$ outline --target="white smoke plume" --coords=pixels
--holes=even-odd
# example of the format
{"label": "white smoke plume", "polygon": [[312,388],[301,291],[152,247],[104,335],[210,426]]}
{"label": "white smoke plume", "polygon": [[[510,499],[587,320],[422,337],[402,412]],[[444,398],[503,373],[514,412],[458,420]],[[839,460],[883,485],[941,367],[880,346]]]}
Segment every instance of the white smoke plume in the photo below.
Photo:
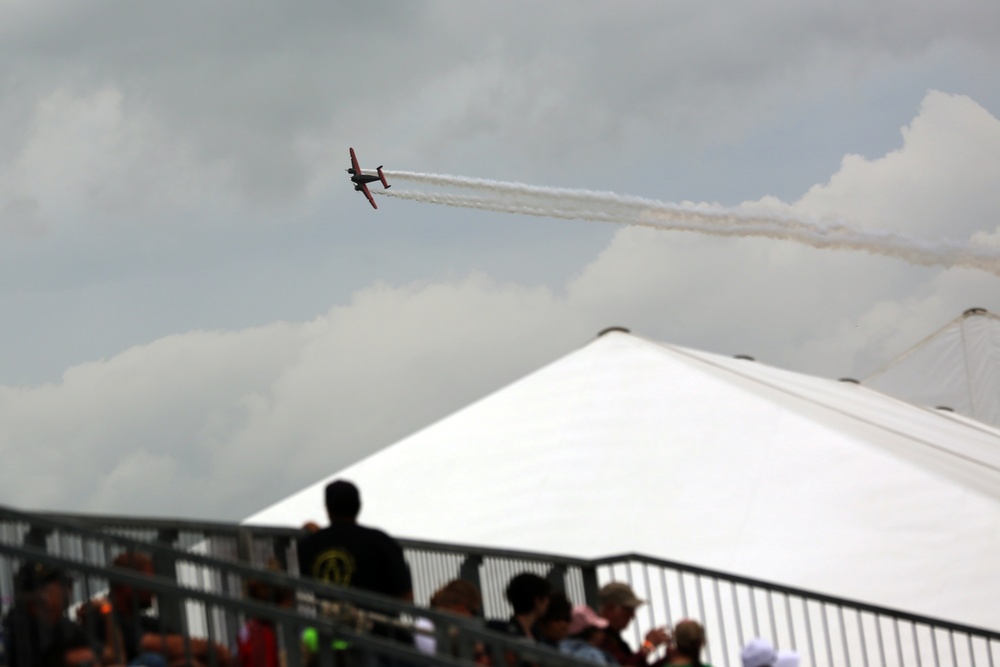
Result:
{"label": "white smoke plume", "polygon": [[[764,237],[797,242],[817,248],[857,250],[901,259],[917,265],[973,268],[1000,276],[1000,247],[952,240],[915,238],[897,231],[859,227],[846,221],[814,219],[760,206],[729,208],[710,204],[672,203],[608,192],[534,186],[526,184],[455,176],[399,171],[385,171],[385,176],[395,182],[405,182],[442,188],[444,192],[372,189],[377,194],[435,204],[555,218],[584,220],[643,226],[663,230],[690,231],[719,236]],[[447,192],[448,188],[468,193]]]}

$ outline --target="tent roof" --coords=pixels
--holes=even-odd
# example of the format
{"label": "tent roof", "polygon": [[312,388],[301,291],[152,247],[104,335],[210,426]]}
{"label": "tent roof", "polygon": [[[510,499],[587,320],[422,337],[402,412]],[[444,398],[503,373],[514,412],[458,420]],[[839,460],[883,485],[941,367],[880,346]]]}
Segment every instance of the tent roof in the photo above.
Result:
{"label": "tent roof", "polygon": [[1000,428],[1000,317],[980,308],[972,308],[951,322],[864,379],[862,383],[872,388],[920,405],[948,407],[960,413]]}
{"label": "tent roof", "polygon": [[1000,431],[957,414],[917,407],[858,384],[820,379],[760,364],[653,342],[626,333],[612,332],[431,426],[256,514],[247,522],[296,525],[323,516],[323,486],[334,477],[357,482],[363,493],[362,521],[402,536],[589,556],[639,552],[993,628],[1000,627],[995,567],[1000,551]]}

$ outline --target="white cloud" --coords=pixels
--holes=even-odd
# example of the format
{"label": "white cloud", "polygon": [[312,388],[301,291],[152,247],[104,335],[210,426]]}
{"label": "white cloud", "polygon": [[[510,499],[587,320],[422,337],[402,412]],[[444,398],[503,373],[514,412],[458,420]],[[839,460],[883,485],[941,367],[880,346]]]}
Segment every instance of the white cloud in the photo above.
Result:
{"label": "white cloud", "polygon": [[71,368],[59,383],[37,387],[0,389],[0,451],[9,463],[0,474],[5,501],[16,505],[235,517],[382,446],[543,363],[591,336],[546,289],[497,285],[482,276],[455,283],[400,287],[376,286],[358,293],[350,306],[337,307],[311,323],[273,325],[230,333],[194,332],[135,347],[111,359]]}
{"label": "white cloud", "polygon": [[36,232],[44,225],[48,230],[89,224],[109,229],[126,225],[134,227],[176,219],[181,212],[197,207],[203,214],[221,203],[216,193],[226,191],[227,171],[224,165],[205,164],[197,159],[191,147],[168,137],[157,121],[141,109],[131,108],[121,91],[110,86],[86,94],[65,88],[54,92],[38,102],[29,131],[21,142],[22,150],[0,169],[0,201],[7,199],[7,207],[22,213],[14,218],[16,231],[26,226]]}
{"label": "white cloud", "polygon": [[974,232],[995,228],[1000,207],[1000,189],[993,186],[1000,180],[1000,121],[969,97],[930,91],[924,99],[919,113],[910,125],[902,129],[903,143],[901,148],[877,159],[869,160],[859,155],[848,155],[843,159],[840,170],[825,184],[815,186],[794,204],[794,209],[807,214],[842,216],[869,226],[887,227],[919,234],[964,239]]}

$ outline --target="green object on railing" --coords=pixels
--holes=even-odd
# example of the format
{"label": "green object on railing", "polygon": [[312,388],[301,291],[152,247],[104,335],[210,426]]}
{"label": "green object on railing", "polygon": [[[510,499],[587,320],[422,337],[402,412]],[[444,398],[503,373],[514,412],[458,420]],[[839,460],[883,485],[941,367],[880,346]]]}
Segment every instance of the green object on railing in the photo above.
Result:
{"label": "green object on railing", "polygon": [[[317,653],[319,648],[319,635],[316,629],[309,627],[304,630],[302,634],[302,644],[310,653]],[[350,648],[350,643],[341,639],[336,639],[331,642],[332,649],[336,651],[342,651]]]}

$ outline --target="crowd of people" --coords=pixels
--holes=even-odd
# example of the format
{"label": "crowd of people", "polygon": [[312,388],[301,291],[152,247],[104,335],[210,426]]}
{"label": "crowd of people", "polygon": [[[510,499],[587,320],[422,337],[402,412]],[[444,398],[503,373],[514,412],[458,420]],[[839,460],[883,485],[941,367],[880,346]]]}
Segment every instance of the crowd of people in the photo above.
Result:
{"label": "crowd of people", "polygon": [[[110,585],[106,596],[97,597],[77,606],[72,616],[67,612],[72,581],[64,571],[39,563],[24,563],[14,576],[14,604],[3,620],[4,652],[7,664],[13,667],[95,667],[101,665],[143,665],[147,667],[203,667],[211,663],[226,667],[231,664],[231,652],[226,646],[203,639],[188,637],[177,629],[168,627],[150,612],[154,601],[153,593],[145,588],[115,582]],[[113,565],[145,577],[153,574],[153,562],[148,555],[125,551],[113,560]]]}
{"label": "crowd of people", "polygon": [[[15,573],[15,603],[2,622],[6,663],[12,667],[95,667],[102,665],[161,667],[287,667],[273,622],[260,618],[248,618],[231,645],[190,637],[160,621],[154,613],[154,594],[140,586],[113,582],[105,595],[87,601],[68,613],[70,580],[63,571],[40,563],[26,563]],[[636,610],[645,603],[626,582],[610,582],[599,590],[597,608],[574,603],[538,574],[523,572],[511,578],[504,591],[513,613],[508,619],[485,619],[485,627],[520,642],[540,645],[592,664],[624,667],[703,666],[702,655],[706,642],[704,628],[696,620],[684,619],[671,628],[659,627],[647,631],[640,645],[633,647],[622,635],[635,618]],[[335,481],[326,487],[327,528],[308,523],[297,545],[300,575],[326,583],[347,586],[413,602],[412,577],[399,544],[383,531],[358,524],[361,501],[357,487],[347,481]],[[451,653],[437,644],[439,636],[431,619],[419,618],[408,627],[391,616],[368,626],[374,634],[413,644],[418,651],[431,655]],[[430,608],[468,619],[482,619],[482,597],[474,585],[458,578],[442,586],[430,599]],[[799,667],[799,658],[794,652],[779,652],[765,639],[755,638],[742,649],[742,667]],[[246,587],[247,598],[288,608],[296,604],[295,591],[252,580]],[[113,565],[140,575],[153,575],[154,567],[149,555],[127,551],[114,558]],[[474,647],[473,660],[484,667],[495,666],[494,654],[479,642]],[[317,651],[316,635],[307,631],[301,641],[307,667]],[[519,667],[510,654],[499,667]]]}

